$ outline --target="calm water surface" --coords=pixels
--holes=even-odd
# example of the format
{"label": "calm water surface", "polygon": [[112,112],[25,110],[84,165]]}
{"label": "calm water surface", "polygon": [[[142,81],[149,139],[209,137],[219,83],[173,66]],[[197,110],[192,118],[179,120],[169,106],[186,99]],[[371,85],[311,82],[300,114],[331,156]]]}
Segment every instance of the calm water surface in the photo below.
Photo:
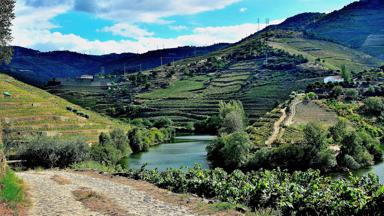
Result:
{"label": "calm water surface", "polygon": [[147,169],[151,169],[158,168],[159,171],[165,170],[168,168],[180,168],[181,166],[192,167],[197,163],[202,165],[203,168],[209,168],[209,164],[206,158],[207,154],[205,149],[208,143],[212,141],[216,136],[182,136],[180,137],[176,137],[175,143],[163,144],[153,147],[147,152],[136,154],[132,154],[129,158],[128,162],[129,164],[129,168],[140,168],[143,164],[148,163]]}
{"label": "calm water surface", "polygon": [[[181,166],[192,167],[197,163],[202,165],[203,168],[209,168],[209,163],[207,159],[206,147],[216,136],[206,136],[203,135],[199,136],[183,136],[177,137],[175,143],[164,144],[153,147],[147,152],[129,155],[129,168],[140,168],[143,164],[148,163],[147,168],[152,169],[156,168],[161,171],[165,170],[168,168],[180,168]],[[380,182],[384,185],[384,162],[382,162],[366,169],[361,169],[353,173],[356,175],[362,176],[372,172],[373,172],[380,177]],[[342,174],[333,174],[332,176],[340,177],[348,175],[344,173]]]}

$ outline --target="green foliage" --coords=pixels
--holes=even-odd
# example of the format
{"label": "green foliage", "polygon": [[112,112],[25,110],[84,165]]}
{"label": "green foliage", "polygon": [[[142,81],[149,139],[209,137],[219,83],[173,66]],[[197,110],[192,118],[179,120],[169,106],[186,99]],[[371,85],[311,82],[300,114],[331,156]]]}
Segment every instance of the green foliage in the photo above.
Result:
{"label": "green foliage", "polygon": [[252,143],[250,140],[249,135],[245,132],[236,132],[231,134],[222,136],[207,146],[208,158],[218,164],[229,169],[233,169],[238,168],[245,166],[248,162],[248,158],[252,147]]}
{"label": "green foliage", "polygon": [[174,138],[175,134],[175,130],[172,126],[167,128],[163,128],[159,129],[155,128],[148,129],[142,128],[135,128],[128,132],[128,138],[130,142],[130,146],[134,154],[135,153],[148,151],[151,146],[166,142],[171,142]]}
{"label": "green foliage", "polygon": [[343,119],[340,119],[336,124],[329,129],[329,133],[333,140],[338,143],[342,141],[343,137],[347,134],[347,121]]}
{"label": "green foliage", "polygon": [[364,100],[364,108],[366,113],[368,114],[372,114],[377,116],[381,115],[381,114],[384,110],[384,102],[382,98],[378,97],[370,97]]}
{"label": "green foliage", "polygon": [[305,99],[306,100],[308,101],[315,100],[318,98],[317,94],[313,92],[310,92],[306,94]]}
{"label": "green foliage", "polygon": [[99,144],[92,146],[91,153],[92,159],[98,162],[111,166],[115,166],[122,158],[130,153],[130,144],[127,136],[124,130],[119,128],[109,132],[111,134],[101,133],[99,137]]}
{"label": "green foliage", "polygon": [[341,68],[341,75],[345,82],[346,82],[350,83],[352,80],[352,76],[351,72],[347,70],[345,65],[342,65]]}
{"label": "green foliage", "polygon": [[0,179],[0,202],[4,202],[8,203],[11,207],[16,207],[14,206],[24,201],[25,197],[25,193],[23,184],[22,180],[20,180],[12,170],[9,169],[8,168],[4,177]]}
{"label": "green foliage", "polygon": [[204,120],[198,122],[194,125],[196,132],[210,134],[217,134],[222,124],[222,120],[218,115],[214,115],[210,117],[209,117]]}
{"label": "green foliage", "polygon": [[343,87],[338,85],[339,86],[335,86],[332,90],[332,92],[333,96],[337,97],[342,95],[344,94],[344,90]]}
{"label": "green foliage", "polygon": [[14,11],[15,5],[15,0],[2,0],[0,4],[0,15],[1,19],[0,26],[0,64],[5,63],[9,64],[12,58],[13,53],[13,49],[9,46],[9,44],[12,40],[12,30],[11,32],[12,21],[15,17]]}
{"label": "green foliage", "polygon": [[116,167],[112,166],[107,166],[109,165],[104,164],[94,161],[84,161],[86,162],[81,162],[72,164],[70,167],[71,169],[83,171],[81,170],[89,170],[96,171],[94,170],[101,172],[112,173],[117,171]]}
{"label": "green foliage", "polygon": [[346,99],[350,100],[354,100],[358,97],[359,93],[356,89],[348,89],[345,91]]}
{"label": "green foliage", "polygon": [[284,215],[364,215],[369,208],[373,208],[376,210],[374,215],[380,215],[384,213],[380,206],[383,199],[383,191],[382,187],[379,183],[377,176],[370,175],[365,177],[350,177],[347,179],[333,179],[320,175],[319,171],[308,170],[304,172],[300,171],[293,172],[289,172],[277,170],[264,170],[256,172],[244,173],[238,170],[228,173],[219,168],[211,170],[204,170],[197,166],[185,171],[177,169],[169,169],[163,172],[159,172],[156,170],[146,170],[143,168],[139,170],[130,170],[122,175],[139,180],[144,180],[166,189],[179,193],[192,193],[202,197],[216,199],[236,205],[243,205],[253,209],[271,208]]}
{"label": "green foliage", "polygon": [[153,122],[153,126],[157,128],[167,128],[173,126],[173,123],[171,119],[164,117],[157,119]]}
{"label": "green foliage", "polygon": [[70,164],[79,162],[89,159],[89,147],[81,138],[64,140],[59,139],[56,137],[48,137],[41,135],[37,136],[31,137],[22,145],[18,147],[16,155],[21,159],[26,161],[25,165],[29,167],[44,167],[48,168],[57,167],[64,168],[70,165]]}
{"label": "green foliage", "polygon": [[231,101],[227,103],[220,101],[219,106],[219,115],[222,121],[222,125],[220,131],[221,133],[228,134],[241,131],[247,126],[247,118],[241,101]]}

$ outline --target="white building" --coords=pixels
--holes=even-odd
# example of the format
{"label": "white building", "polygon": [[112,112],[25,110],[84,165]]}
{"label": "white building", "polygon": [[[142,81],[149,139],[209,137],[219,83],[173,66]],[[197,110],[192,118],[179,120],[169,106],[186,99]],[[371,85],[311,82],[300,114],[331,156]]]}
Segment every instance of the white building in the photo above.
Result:
{"label": "white building", "polygon": [[340,83],[344,82],[344,79],[340,76],[329,76],[325,78],[324,79],[324,83]]}

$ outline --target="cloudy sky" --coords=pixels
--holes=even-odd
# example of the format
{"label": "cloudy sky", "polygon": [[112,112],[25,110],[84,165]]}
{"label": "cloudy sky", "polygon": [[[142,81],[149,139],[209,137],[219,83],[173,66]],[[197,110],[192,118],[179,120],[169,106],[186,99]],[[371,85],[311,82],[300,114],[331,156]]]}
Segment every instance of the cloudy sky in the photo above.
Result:
{"label": "cloudy sky", "polygon": [[351,0],[16,0],[16,17],[14,21],[13,32],[14,39],[13,44],[43,51],[62,50],[69,50],[83,53],[98,54],[130,52],[141,53],[150,50],[188,45],[202,46],[222,42],[235,42],[265,27],[266,19],[269,19],[271,24],[278,23],[289,17],[302,12],[329,12],[338,9],[351,2]]}

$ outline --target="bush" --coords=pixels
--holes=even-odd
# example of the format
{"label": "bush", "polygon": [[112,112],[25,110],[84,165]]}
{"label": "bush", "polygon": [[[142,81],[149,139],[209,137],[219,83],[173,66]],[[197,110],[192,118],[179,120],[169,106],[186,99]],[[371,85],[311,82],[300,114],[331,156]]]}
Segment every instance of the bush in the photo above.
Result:
{"label": "bush", "polygon": [[382,99],[378,97],[370,97],[364,100],[364,108],[366,113],[368,114],[372,114],[378,116],[383,112],[384,108],[384,104],[383,99]]}
{"label": "bush", "polygon": [[100,163],[106,164],[110,166],[115,166],[122,158],[130,153],[130,146],[129,141],[125,132],[123,129],[117,128],[109,133],[111,134],[101,133],[99,137],[99,144],[92,146],[91,153],[93,160],[94,160]]}
{"label": "bush", "polygon": [[[382,206],[384,190],[380,184],[377,176],[371,175],[364,177],[350,177],[347,179],[333,179],[329,177],[321,176],[319,171],[308,170],[303,172],[299,171],[294,172],[290,172],[278,170],[263,170],[256,172],[244,173],[238,170],[228,173],[221,169],[204,170],[197,166],[188,170],[172,169],[162,172],[155,170],[145,170],[145,168],[138,170],[129,170],[122,175],[139,180],[144,180],[166,189],[179,193],[191,193],[205,198],[216,199],[236,205],[244,205],[251,209],[272,208],[277,210],[285,215],[383,215],[384,212]],[[367,214],[367,211],[371,213],[373,208],[375,210],[374,214]]]}
{"label": "bush", "polygon": [[245,132],[236,132],[231,134],[220,137],[212,144],[207,146],[208,158],[215,161],[217,163],[221,163],[225,168],[233,169],[245,166],[247,164],[250,151],[252,147],[252,143],[249,138],[249,135]]}
{"label": "bush", "polygon": [[355,170],[359,169],[361,166],[353,157],[347,154],[345,155],[344,156],[344,160],[343,158],[345,166],[350,169]]}
{"label": "bush", "polygon": [[56,137],[48,137],[41,135],[29,138],[24,145],[20,146],[17,153],[16,153],[19,158],[23,160],[26,160],[25,165],[29,167],[40,167],[51,168],[55,167],[64,168],[74,163],[80,162],[89,159],[89,146],[80,138],[68,140],[61,140]]}
{"label": "bush", "polygon": [[165,128],[173,126],[173,121],[170,119],[165,117],[161,117],[163,118],[160,118],[154,121],[153,126],[153,127],[160,128]]}
{"label": "bush", "polygon": [[355,100],[358,96],[359,94],[357,90],[355,89],[349,89],[345,91],[346,99],[351,100]]}

